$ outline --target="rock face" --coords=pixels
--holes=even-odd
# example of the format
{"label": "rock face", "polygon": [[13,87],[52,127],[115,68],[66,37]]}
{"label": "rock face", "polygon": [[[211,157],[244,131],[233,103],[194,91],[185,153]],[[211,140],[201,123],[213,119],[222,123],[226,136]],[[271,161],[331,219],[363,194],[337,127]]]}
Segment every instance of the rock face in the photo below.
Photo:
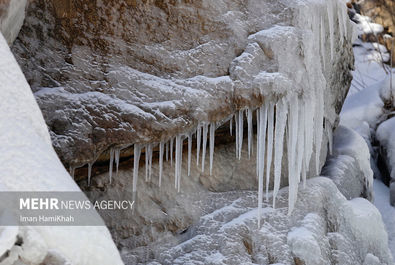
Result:
{"label": "rock face", "polygon": [[[315,100],[314,93],[323,94],[326,103],[318,104],[317,114],[322,113],[330,127],[336,126],[336,116],[344,99],[350,79],[349,71],[352,66],[351,46],[349,41],[352,31],[345,14],[345,7],[336,1],[320,4],[314,2],[262,1],[146,1],[46,1],[33,1],[29,6],[24,26],[12,50],[23,69],[46,119],[55,149],[66,166],[77,167],[96,161],[109,160],[109,147],[123,148],[135,143],[157,143],[168,140],[178,134],[194,133],[199,123],[216,122],[219,126],[239,110],[259,107],[265,102],[276,103],[279,99],[302,98],[300,105]],[[314,148],[322,151],[318,160],[321,166],[325,160],[326,148]],[[326,146],[325,136],[316,144]],[[317,15],[312,18],[305,15],[309,10]],[[214,164],[214,168],[220,169],[224,164]],[[121,152],[121,156],[130,156],[130,152]]]}

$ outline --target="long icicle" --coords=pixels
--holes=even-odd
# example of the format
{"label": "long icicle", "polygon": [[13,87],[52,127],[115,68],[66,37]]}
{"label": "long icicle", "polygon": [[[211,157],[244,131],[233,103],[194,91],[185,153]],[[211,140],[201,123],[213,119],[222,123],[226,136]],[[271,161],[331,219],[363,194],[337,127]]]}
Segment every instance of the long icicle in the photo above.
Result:
{"label": "long icicle", "polygon": [[267,113],[267,104],[264,104],[260,109],[260,117],[259,121],[260,127],[258,138],[259,136],[259,147],[258,145],[259,153],[259,160],[258,187],[258,228],[260,228],[260,223],[262,206],[263,192],[263,177],[264,171],[265,145],[266,135]]}
{"label": "long icicle", "polygon": [[238,149],[239,153],[238,155],[239,161],[241,158],[242,149],[243,137],[243,128],[244,130],[243,123],[243,110],[239,110],[239,116],[238,114],[239,120],[239,132],[238,137],[239,135],[239,142],[238,140],[239,145]]}
{"label": "long icicle", "polygon": [[288,167],[289,196],[288,203],[288,212],[289,216],[292,212],[296,201],[297,196],[298,184],[298,178],[295,166],[297,165],[296,160],[296,152],[298,132],[298,117],[299,113],[298,106],[298,99],[295,95],[291,100],[289,104],[289,113],[287,133],[288,138],[287,143]]}
{"label": "long icicle", "polygon": [[170,140],[170,155],[171,167],[173,164],[173,147],[174,139],[173,136]]}
{"label": "long icicle", "polygon": [[180,142],[181,135],[177,135],[176,138],[175,155],[175,186],[176,190],[178,186],[179,168],[179,164],[180,162],[179,160],[180,144],[181,140]]}
{"label": "long icicle", "polygon": [[163,160],[164,142],[162,141],[160,142],[159,151],[159,187],[161,187],[162,178],[163,168]]}
{"label": "long icicle", "polygon": [[273,208],[275,208],[275,204],[277,195],[279,190],[281,178],[281,172],[283,152],[283,145],[284,135],[287,118],[287,107],[285,103],[284,104],[284,99],[280,99],[276,106],[276,118],[275,129],[274,152],[274,178],[273,201]]}
{"label": "long icicle", "polygon": [[201,131],[202,129],[200,124],[198,124],[197,129],[196,138],[197,136],[197,167],[199,164],[200,151],[201,145]]}
{"label": "long icicle", "polygon": [[191,160],[192,144],[192,133],[189,133],[188,136],[188,176],[190,176],[191,168]]}
{"label": "long icicle", "polygon": [[257,140],[256,157],[256,172],[257,178],[259,175],[259,137],[258,137],[260,129],[259,126],[260,126],[259,121],[260,120],[259,115],[260,109],[258,109],[260,108],[256,109],[256,113],[257,129]]}
{"label": "long icicle", "polygon": [[149,163],[149,151],[148,144],[146,144],[145,147],[145,179],[146,183],[148,181],[148,177]]}
{"label": "long icicle", "polygon": [[116,174],[116,178],[118,175],[119,164],[120,158],[120,148],[116,148],[115,151],[115,158]]}
{"label": "long icicle", "polygon": [[235,116],[235,138],[236,142],[235,146],[236,150],[235,156],[236,154],[236,158],[238,158],[239,150],[238,152],[239,148],[239,135],[238,137],[239,133],[239,117],[238,119],[239,112],[237,112]]}
{"label": "long icicle", "polygon": [[148,180],[151,181],[152,179],[152,160],[153,150],[153,146],[154,145],[150,144],[148,146],[149,153],[148,154],[149,161],[148,174]]}
{"label": "long icicle", "polygon": [[208,124],[204,124],[203,127],[203,140],[202,157],[202,172],[204,172],[205,160],[206,153],[207,137],[208,128]]}
{"label": "long icicle", "polygon": [[183,148],[183,140],[184,140],[182,136],[180,137],[179,154],[179,161],[178,165],[179,169],[178,169],[177,186],[177,191],[180,192],[181,181],[182,173],[182,164]]}
{"label": "long icicle", "polygon": [[210,160],[210,176],[212,175],[213,159],[214,152],[214,148],[215,134],[216,124],[215,122],[211,122],[210,127]]}
{"label": "long icicle", "polygon": [[249,107],[247,110],[247,114],[248,132],[248,155],[249,159],[251,157],[252,145],[252,135],[253,131],[252,124],[252,111]]}
{"label": "long icicle", "polygon": [[169,157],[169,141],[167,141],[166,144],[166,161],[168,161]]}
{"label": "long icicle", "polygon": [[91,182],[91,175],[93,162],[89,162],[91,163],[88,163],[88,186],[90,186]]}
{"label": "long icicle", "polygon": [[230,134],[232,137],[233,131],[233,114],[230,119]]}
{"label": "long icicle", "polygon": [[111,185],[112,182],[112,177],[113,169],[114,153],[114,148],[110,148],[110,156],[109,171],[109,179]]}
{"label": "long icicle", "polygon": [[133,185],[132,189],[133,197],[133,201],[136,201],[137,183],[138,179],[139,163],[141,151],[141,146],[138,144],[134,144],[134,159],[133,178]]}
{"label": "long icicle", "polygon": [[270,200],[269,199],[269,191],[270,177],[272,160],[273,150],[273,144],[274,124],[274,104],[271,102],[269,102],[268,113],[268,129],[267,146],[266,167],[266,201]]}

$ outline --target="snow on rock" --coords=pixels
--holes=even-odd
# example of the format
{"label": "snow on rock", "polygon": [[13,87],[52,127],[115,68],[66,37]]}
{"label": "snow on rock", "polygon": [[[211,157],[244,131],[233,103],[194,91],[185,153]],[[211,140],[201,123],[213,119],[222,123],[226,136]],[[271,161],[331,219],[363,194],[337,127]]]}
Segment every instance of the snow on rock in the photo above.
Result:
{"label": "snow on rock", "polygon": [[261,217],[262,228],[257,229],[257,223],[256,192],[245,191],[216,193],[209,193],[197,200],[192,206],[200,209],[205,213],[185,233],[173,235],[166,234],[147,246],[123,251],[123,258],[127,264],[140,263],[157,264],[296,264],[317,265],[322,264],[342,264],[346,265],[367,264],[372,260],[378,261],[378,264],[394,264],[387,246],[387,235],[379,213],[371,203],[364,199],[355,199],[348,202],[329,178],[318,177],[307,180],[305,188],[300,187],[299,194],[294,211],[289,216],[287,206],[288,188],[284,188],[279,191],[278,203],[276,210],[271,207],[272,195],[268,202],[264,202]]}
{"label": "snow on rock", "polygon": [[330,177],[334,182],[345,197],[348,199],[359,197],[363,197],[373,201],[373,173],[370,164],[370,152],[366,141],[355,131],[347,127],[341,125],[334,131],[333,154],[329,156],[325,166],[322,171],[322,175]]}
{"label": "snow on rock", "polygon": [[[52,146],[50,137],[42,115],[29,86],[25,78],[2,35],[0,33],[0,90],[4,99],[0,105],[0,170],[1,174],[0,181],[0,191],[79,191],[78,187],[64,168],[57,156]],[[1,246],[1,256],[8,250],[10,255],[2,262],[12,265],[14,261],[28,264],[39,264],[53,251],[57,252],[69,262],[73,264],[122,264],[119,254],[111,238],[109,231],[104,227],[40,227],[4,227],[0,228]],[[18,236],[23,240],[23,244],[16,244]],[[1,215],[5,212],[1,208]]]}

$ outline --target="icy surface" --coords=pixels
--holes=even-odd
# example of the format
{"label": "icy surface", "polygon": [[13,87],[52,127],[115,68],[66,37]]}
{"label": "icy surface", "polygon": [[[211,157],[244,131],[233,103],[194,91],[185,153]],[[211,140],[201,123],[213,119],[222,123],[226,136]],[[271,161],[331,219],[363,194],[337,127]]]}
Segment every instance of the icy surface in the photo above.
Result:
{"label": "icy surface", "polygon": [[337,189],[331,180],[320,177],[307,180],[306,188],[299,190],[300,196],[295,205],[294,211],[288,216],[287,202],[288,192],[287,188],[280,190],[278,208],[274,209],[270,206],[272,202],[263,203],[261,219],[262,227],[257,230],[257,223],[256,192],[245,191],[218,193],[207,193],[194,203],[194,207],[200,208],[204,214],[184,233],[174,236],[167,234],[148,246],[124,252],[123,256],[127,264],[137,263],[156,264],[288,264],[294,264],[296,260],[306,265],[331,264],[353,265],[358,264],[368,264],[372,260],[378,260],[379,264],[394,264],[387,248],[387,236],[379,213],[371,203],[363,199],[346,200]]}
{"label": "icy surface", "polygon": [[[27,82],[9,49],[7,43],[0,33],[0,91],[5,99],[0,105],[0,170],[1,174],[0,183],[1,191],[79,191],[78,187],[64,168],[52,147],[49,134],[43,118]],[[17,253],[28,263],[39,264],[50,250],[58,252],[73,264],[122,264],[119,254],[106,227],[52,227],[21,227],[18,233],[26,242],[26,249],[18,250],[18,246],[14,246],[10,253],[11,258]],[[9,240],[12,231],[2,228],[0,234]],[[7,240],[1,240],[2,250],[10,247],[2,245]]]}

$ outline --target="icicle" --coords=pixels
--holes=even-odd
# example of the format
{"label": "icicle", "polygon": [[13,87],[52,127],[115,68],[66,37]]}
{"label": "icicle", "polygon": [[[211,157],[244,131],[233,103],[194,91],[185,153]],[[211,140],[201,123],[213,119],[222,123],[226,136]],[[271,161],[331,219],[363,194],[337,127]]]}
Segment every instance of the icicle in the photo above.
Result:
{"label": "icicle", "polygon": [[239,152],[238,157],[240,161],[241,157],[242,150],[243,136],[243,110],[239,110],[239,116],[238,114],[239,122],[239,126],[238,124],[239,131],[238,135],[239,139],[238,144],[239,144],[238,151]]}
{"label": "icicle", "polygon": [[208,124],[204,124],[203,127],[203,141],[202,158],[202,172],[204,172],[205,158],[206,152],[207,138]]}
{"label": "icicle", "polygon": [[149,161],[149,150],[148,145],[149,144],[145,145],[145,180],[147,183],[148,179],[148,175]]}
{"label": "icicle", "polygon": [[305,151],[304,153],[305,141],[305,128],[304,123],[306,118],[305,115],[305,107],[301,104],[299,104],[298,127],[297,147],[296,150],[296,173],[298,177],[297,182],[299,183],[301,180],[302,170],[302,166],[304,162],[304,157]]}
{"label": "icicle", "polygon": [[133,185],[132,189],[133,195],[133,201],[135,201],[136,200],[137,184],[138,179],[139,163],[141,151],[141,147],[139,144],[135,144],[134,147],[134,159],[133,178]]}
{"label": "icicle", "polygon": [[304,130],[304,161],[302,169],[302,177],[303,185],[305,188],[307,170],[309,170],[311,158],[313,151],[313,145],[314,139],[313,135],[314,129],[314,123],[315,109],[316,109],[314,100],[308,99],[309,104],[308,105],[305,101],[303,105],[305,109],[304,111],[305,115],[304,122],[305,129]]}
{"label": "icicle", "polygon": [[92,163],[88,163],[88,186],[90,186],[91,181],[91,177],[92,167],[93,163],[91,162]]}
{"label": "icicle", "polygon": [[289,193],[288,206],[288,214],[292,213],[296,201],[297,195],[298,185],[298,178],[295,166],[297,165],[295,159],[296,155],[296,151],[298,132],[298,117],[299,113],[298,106],[298,101],[297,97],[293,97],[289,104],[289,113],[288,120],[287,137],[288,135],[287,144],[288,170]]}
{"label": "icicle", "polygon": [[197,165],[199,165],[200,148],[201,144],[201,131],[202,129],[200,124],[198,124],[197,129],[196,138],[197,136]]}
{"label": "icicle", "polygon": [[256,174],[258,178],[259,172],[259,145],[260,147],[259,141],[259,137],[258,137],[260,129],[260,124],[259,120],[260,121],[259,113],[259,109],[260,108],[256,109],[256,113],[257,129],[257,144],[256,153],[257,151],[256,156]]}
{"label": "icicle", "polygon": [[173,163],[173,146],[174,138],[171,138],[170,141],[170,156],[171,166]]}
{"label": "icicle", "polygon": [[273,148],[273,144],[274,124],[274,104],[270,102],[269,101],[268,114],[268,126],[267,131],[268,129],[267,145],[266,166],[266,201],[270,200],[268,194],[269,192],[270,177],[271,169],[272,158]]}
{"label": "icicle", "polygon": [[159,187],[161,187],[162,176],[163,170],[163,157],[164,145],[163,141],[160,142],[159,151]]}
{"label": "icicle", "polygon": [[70,174],[73,179],[74,179],[75,171],[75,167],[74,166],[70,166],[69,169]]}
{"label": "icicle", "polygon": [[287,107],[282,98],[276,105],[276,119],[275,128],[274,151],[274,178],[273,201],[273,208],[275,208],[275,201],[279,190],[281,178],[281,168],[283,152],[283,142],[285,129],[287,118]]}
{"label": "icicle", "polygon": [[332,150],[333,146],[333,135],[332,126],[330,122],[326,119],[325,120],[325,126],[327,134],[328,140],[328,144],[329,154],[332,155],[333,149]]}
{"label": "icicle", "polygon": [[232,135],[233,131],[232,133],[233,129],[233,114],[230,119],[230,133],[231,137]]}
{"label": "icicle", "polygon": [[190,176],[191,166],[191,159],[192,143],[192,135],[193,134],[189,133],[188,138],[188,176]]}
{"label": "icicle", "polygon": [[120,150],[121,149],[117,148],[115,150],[115,157],[116,173],[116,177],[118,176],[118,172],[120,157]]}
{"label": "icicle", "polygon": [[184,138],[180,137],[180,141],[181,141],[180,145],[179,149],[180,147],[179,154],[179,160],[178,167],[179,167],[178,172],[177,183],[178,181],[177,186],[177,191],[180,192],[180,187],[182,172],[182,164],[183,148],[183,139]]}
{"label": "icicle", "polygon": [[259,153],[259,167],[258,180],[259,178],[258,185],[258,228],[260,228],[261,211],[262,207],[263,191],[263,180],[265,156],[265,150],[266,134],[267,114],[267,110],[268,108],[266,103],[264,106],[260,107],[259,124],[259,128],[260,128],[258,137],[259,139],[259,147],[258,145]]}
{"label": "icicle", "polygon": [[149,150],[148,155],[149,160],[148,171],[148,180],[151,181],[152,177],[152,158],[153,150],[153,146],[154,145],[150,144],[148,146],[148,152]]}
{"label": "icicle", "polygon": [[330,39],[331,56],[331,60],[333,60],[334,56],[334,23],[333,6],[333,2],[335,1],[329,1],[327,2],[328,4],[327,9],[329,25]]}
{"label": "icicle", "polygon": [[320,174],[320,157],[321,147],[323,132],[323,121],[324,109],[323,92],[318,87],[318,93],[317,97],[318,101],[316,105],[316,111],[314,128],[315,136],[314,134],[315,144],[315,150],[316,152],[315,155],[316,176]]}
{"label": "icicle", "polygon": [[169,141],[167,141],[166,144],[166,161],[168,161],[169,155]]}
{"label": "icicle", "polygon": [[176,190],[178,186],[179,168],[179,162],[180,164],[179,157],[180,148],[181,140],[180,142],[181,137],[182,136],[178,135],[176,137],[175,155],[175,186]]}
{"label": "icicle", "polygon": [[321,16],[321,21],[320,25],[321,29],[321,34],[320,42],[321,46],[320,51],[321,49],[321,55],[324,69],[326,69],[326,61],[325,50],[326,36],[324,20],[324,16]]}
{"label": "icicle", "polygon": [[248,131],[248,156],[250,159],[252,148],[252,129],[253,131],[252,124],[252,110],[249,108],[248,107],[247,113]]}
{"label": "icicle", "polygon": [[238,117],[239,113],[237,112],[235,116],[235,138],[236,142],[235,149],[236,147],[236,152],[235,154],[237,159],[239,152],[239,119]]}
{"label": "icicle", "polygon": [[213,157],[214,153],[214,149],[215,133],[216,126],[215,122],[211,122],[210,127],[210,151],[209,149],[210,155],[210,176],[212,175]]}
{"label": "icicle", "polygon": [[112,147],[110,150],[110,157],[109,172],[109,179],[111,185],[112,182],[112,178],[113,168],[114,154],[114,150]]}

